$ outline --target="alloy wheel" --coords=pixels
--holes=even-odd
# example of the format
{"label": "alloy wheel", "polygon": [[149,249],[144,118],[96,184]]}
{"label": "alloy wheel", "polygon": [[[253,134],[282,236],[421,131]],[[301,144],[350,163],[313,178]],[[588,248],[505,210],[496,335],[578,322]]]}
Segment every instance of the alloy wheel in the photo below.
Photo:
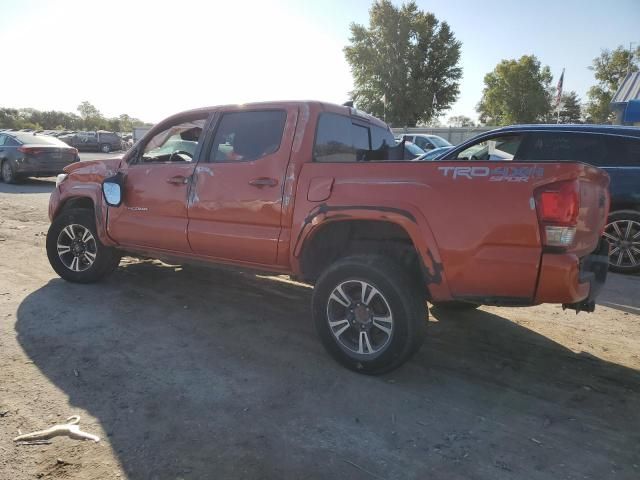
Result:
{"label": "alloy wheel", "polygon": [[611,247],[610,252],[610,265],[622,268],[635,268],[640,266],[640,222],[632,220],[618,220],[608,224],[605,229],[604,236],[609,242]]}
{"label": "alloy wheel", "polygon": [[332,291],[327,303],[327,319],[332,334],[342,347],[353,353],[361,355],[372,355],[382,351],[389,343],[392,337],[394,324],[393,317],[388,301],[376,287],[367,282],[360,280],[348,280],[341,283]]}
{"label": "alloy wheel", "polygon": [[58,235],[57,244],[57,253],[62,263],[70,270],[76,272],[81,272],[90,268],[95,262],[97,255],[97,243],[91,231],[82,225],[75,224],[71,224],[62,229]]}

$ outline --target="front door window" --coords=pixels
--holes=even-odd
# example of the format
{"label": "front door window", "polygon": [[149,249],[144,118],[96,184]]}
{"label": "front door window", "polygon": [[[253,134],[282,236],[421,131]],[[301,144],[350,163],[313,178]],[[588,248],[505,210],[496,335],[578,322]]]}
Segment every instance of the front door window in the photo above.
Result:
{"label": "front door window", "polygon": [[185,122],[170,127],[154,136],[146,145],[138,163],[169,163],[192,162],[194,158],[197,146],[205,124],[205,119]]}
{"label": "front door window", "polygon": [[523,139],[523,135],[506,135],[508,136],[493,137],[479,142],[463,150],[453,157],[447,157],[447,160],[470,160],[493,161],[508,161],[519,160],[518,151]]}

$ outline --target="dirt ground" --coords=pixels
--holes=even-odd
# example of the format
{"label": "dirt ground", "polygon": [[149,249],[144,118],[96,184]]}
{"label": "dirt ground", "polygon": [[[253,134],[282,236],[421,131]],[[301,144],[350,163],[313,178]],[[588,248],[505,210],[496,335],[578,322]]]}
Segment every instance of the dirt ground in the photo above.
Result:
{"label": "dirt ground", "polygon": [[[382,377],[366,377],[345,370],[333,362],[316,339],[309,317],[310,289],[281,278],[215,269],[170,266],[156,262],[127,259],[104,284],[85,286],[65,283],[49,268],[44,249],[50,181],[36,180],[17,186],[0,185],[0,480],[61,479],[347,478],[352,479],[639,479],[640,467],[640,277],[611,276],[596,313],[577,315],[549,305],[523,309],[485,307],[476,312],[453,313],[431,308],[430,335],[419,354],[402,369]],[[58,437],[45,445],[14,445],[15,435],[46,428],[76,414],[81,416],[80,427],[103,438],[99,443]]]}

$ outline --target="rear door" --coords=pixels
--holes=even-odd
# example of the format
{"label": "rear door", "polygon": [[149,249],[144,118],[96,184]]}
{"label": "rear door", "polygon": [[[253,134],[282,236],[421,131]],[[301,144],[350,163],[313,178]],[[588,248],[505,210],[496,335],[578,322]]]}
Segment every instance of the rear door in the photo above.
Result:
{"label": "rear door", "polygon": [[281,229],[283,187],[298,115],[298,107],[290,106],[282,109],[254,110],[227,110],[221,112],[210,143],[195,172],[189,203],[189,242],[195,253],[222,259],[271,265],[276,263],[277,247]]}

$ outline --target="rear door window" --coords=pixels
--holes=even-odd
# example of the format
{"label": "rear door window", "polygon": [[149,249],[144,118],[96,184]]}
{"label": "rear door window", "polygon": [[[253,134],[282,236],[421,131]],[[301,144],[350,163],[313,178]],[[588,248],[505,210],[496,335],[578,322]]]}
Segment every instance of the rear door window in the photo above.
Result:
{"label": "rear door window", "polygon": [[0,134],[0,146],[6,145],[5,144],[5,142],[7,138],[6,135],[4,135]]}
{"label": "rear door window", "polygon": [[535,132],[529,135],[520,155],[520,160],[539,161],[577,161],[599,166],[606,164],[609,155],[607,143],[604,135],[596,135],[569,133]]}
{"label": "rear door window", "polygon": [[640,167],[640,139],[635,139],[612,136],[607,138],[607,142],[609,149],[609,155],[603,166],[629,166]]}
{"label": "rear door window", "polygon": [[273,110],[271,111],[253,111],[224,113],[218,125],[208,160],[214,162],[253,161],[279,151],[287,115],[284,110]]}

